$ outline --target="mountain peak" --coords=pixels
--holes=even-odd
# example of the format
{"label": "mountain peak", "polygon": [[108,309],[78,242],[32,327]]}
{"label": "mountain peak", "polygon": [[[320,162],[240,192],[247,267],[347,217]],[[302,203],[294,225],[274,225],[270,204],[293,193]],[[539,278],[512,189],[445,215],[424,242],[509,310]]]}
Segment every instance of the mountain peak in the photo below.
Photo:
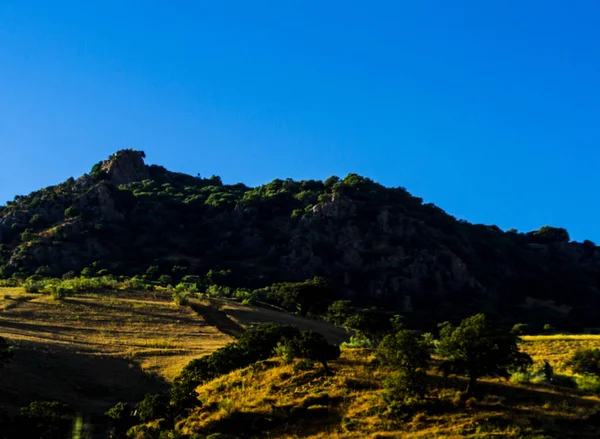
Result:
{"label": "mountain peak", "polygon": [[132,149],[118,151],[107,160],[102,163],[100,170],[106,173],[110,182],[117,186],[147,179],[149,178],[149,173],[144,161],[145,155],[144,151],[139,151]]}

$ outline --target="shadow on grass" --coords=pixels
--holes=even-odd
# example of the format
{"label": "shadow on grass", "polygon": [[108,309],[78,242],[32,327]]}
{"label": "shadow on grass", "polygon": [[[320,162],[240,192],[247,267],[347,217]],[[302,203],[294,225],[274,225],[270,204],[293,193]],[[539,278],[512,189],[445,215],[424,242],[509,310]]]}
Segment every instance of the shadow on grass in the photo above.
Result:
{"label": "shadow on grass", "polygon": [[119,401],[135,401],[141,399],[147,393],[156,393],[167,389],[167,383],[158,376],[147,374],[138,365],[116,357],[76,353],[67,346],[48,345],[43,343],[21,341],[16,346],[14,358],[0,374],[0,404],[12,410],[25,405],[34,400],[55,400],[69,405],[74,409],[85,413],[94,414],[102,413]]}
{"label": "shadow on grass", "polygon": [[268,413],[257,411],[233,411],[225,416],[211,422],[202,429],[202,433],[222,433],[228,438],[239,438],[266,437],[265,433],[282,432],[297,437],[307,437],[326,430],[331,426],[339,425],[342,417],[337,407],[343,399],[337,398],[306,403],[299,407],[274,407],[273,411]]}
{"label": "shadow on grass", "polygon": [[190,306],[197,314],[203,318],[207,325],[216,327],[221,332],[234,338],[238,337],[244,332],[244,328],[231,319],[226,313],[211,306],[206,306],[194,303],[191,303]]}

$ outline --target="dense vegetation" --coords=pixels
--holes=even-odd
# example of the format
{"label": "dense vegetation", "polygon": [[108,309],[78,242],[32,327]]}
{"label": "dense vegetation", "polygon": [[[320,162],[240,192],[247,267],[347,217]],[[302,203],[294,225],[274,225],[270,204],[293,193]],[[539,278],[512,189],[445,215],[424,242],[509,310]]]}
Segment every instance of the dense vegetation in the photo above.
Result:
{"label": "dense vegetation", "polygon": [[157,165],[145,166],[143,153],[127,149],[94,166],[89,174],[15,199],[0,208],[0,277],[17,283],[26,279],[123,276],[138,282],[167,285],[192,284],[201,291],[212,291],[253,301],[268,301],[300,314],[323,313],[332,301],[349,298],[356,307],[376,306],[400,312],[431,329],[441,320],[456,319],[482,310],[511,322],[529,322],[531,332],[539,332],[545,324],[574,331],[595,326],[600,317],[600,250],[593,242],[573,243],[564,229],[547,227],[526,234],[458,220],[400,188],[388,188],[355,174],[318,181],[277,180],[254,189],[241,184],[225,185],[219,177],[202,178],[171,172]]}

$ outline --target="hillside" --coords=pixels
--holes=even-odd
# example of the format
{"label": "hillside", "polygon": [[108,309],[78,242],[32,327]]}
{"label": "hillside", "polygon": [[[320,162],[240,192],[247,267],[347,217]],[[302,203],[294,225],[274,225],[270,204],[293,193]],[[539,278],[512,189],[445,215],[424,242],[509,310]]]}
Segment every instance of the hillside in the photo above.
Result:
{"label": "hillside", "polygon": [[578,332],[600,320],[600,249],[591,241],[571,242],[565,229],[546,227],[530,233],[505,232],[496,227],[462,222],[400,188],[388,188],[355,174],[318,181],[277,180],[254,189],[241,184],[225,185],[219,177],[202,178],[171,172],[160,166],[144,164],[145,153],[126,149],[95,165],[87,175],[17,198],[0,209],[0,279],[22,279],[34,275],[41,277],[113,275],[134,276],[156,282],[162,275],[176,283],[184,276],[199,275],[204,284],[237,288],[254,289],[285,281],[302,281],[320,275],[335,286],[331,299],[349,298],[358,306],[375,305],[399,311],[424,325],[484,310],[508,321],[527,321],[539,328],[546,323]]}
{"label": "hillside", "polygon": [[[176,430],[189,435],[197,434],[202,438],[218,432],[222,438],[255,438],[290,439],[299,437],[315,439],[322,438],[402,438],[406,439],[501,438],[538,439],[597,438],[600,434],[597,411],[599,398],[577,391],[540,384],[519,384],[502,380],[486,380],[480,390],[487,396],[464,400],[459,392],[464,386],[463,380],[445,380],[432,369],[428,374],[429,395],[424,403],[396,407],[385,400],[384,383],[393,371],[377,367],[369,350],[344,350],[340,359],[332,363],[333,375],[328,375],[318,368],[304,367],[299,363],[287,364],[277,359],[230,373],[197,388],[202,405],[176,424]],[[589,343],[598,346],[600,338],[589,338]],[[569,350],[577,349],[577,342],[570,345]],[[530,340],[530,347],[536,347],[536,340]]]}
{"label": "hillside", "polygon": [[24,293],[20,288],[8,289],[0,288],[0,332],[15,349],[14,358],[0,374],[0,405],[13,410],[35,400],[58,400],[88,414],[100,414],[120,400],[139,400],[147,393],[163,391],[191,360],[208,354],[234,340],[234,336],[248,326],[268,321],[294,325],[304,330],[314,330],[324,334],[331,342],[340,343],[347,338],[345,331],[325,322],[301,318],[272,310],[240,305],[230,302],[211,303],[205,300],[192,299],[188,306],[176,306],[167,292],[121,291],[101,294],[82,294],[59,301],[52,300],[49,296]]}

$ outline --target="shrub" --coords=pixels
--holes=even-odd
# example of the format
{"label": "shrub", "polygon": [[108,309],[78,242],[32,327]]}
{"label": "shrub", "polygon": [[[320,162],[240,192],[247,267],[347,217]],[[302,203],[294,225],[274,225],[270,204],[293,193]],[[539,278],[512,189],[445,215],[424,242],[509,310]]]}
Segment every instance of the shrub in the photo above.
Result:
{"label": "shrub", "polygon": [[156,419],[167,418],[169,413],[169,400],[165,395],[157,394],[147,394],[144,399],[136,404],[134,414],[137,416],[141,423],[146,423]]}
{"label": "shrub", "polygon": [[404,403],[410,401],[423,400],[425,394],[427,389],[425,379],[426,373],[421,370],[413,372],[409,372],[406,370],[399,370],[384,381],[384,399],[388,402],[400,402]]}
{"label": "shrub", "polygon": [[374,347],[371,341],[363,336],[359,335],[351,336],[349,342],[343,342],[340,346],[341,349],[368,349]]}
{"label": "shrub", "polygon": [[111,426],[111,437],[119,437],[135,424],[135,419],[132,415],[132,410],[129,404],[125,402],[119,402],[105,413],[105,416],[109,418]]}
{"label": "shrub", "polygon": [[409,375],[414,373],[419,370],[427,370],[431,357],[431,346],[421,337],[409,330],[400,330],[394,334],[390,334],[385,337],[377,348],[377,357],[381,364],[390,366],[399,371],[402,371]]}
{"label": "shrub", "polygon": [[51,298],[55,300],[63,300],[67,295],[69,291],[69,289],[65,286],[61,284],[51,284],[48,288]]}
{"label": "shrub", "polygon": [[340,348],[334,345],[330,345],[322,334],[312,331],[304,331],[298,336],[285,342],[290,355],[297,358],[302,358],[314,361],[319,361],[322,365],[326,372],[330,371],[327,362],[338,358],[340,354]]}
{"label": "shrub", "polygon": [[575,377],[575,381],[577,385],[577,388],[583,391],[591,393],[600,394],[600,377],[593,375],[585,374],[587,375],[577,376]]}
{"label": "shrub", "polygon": [[600,349],[589,349],[585,350],[582,350],[575,352],[571,359],[566,364],[571,367],[574,372],[580,374],[592,374],[600,377]]}
{"label": "shrub", "polygon": [[72,206],[65,209],[64,214],[65,218],[73,218],[79,215],[79,212],[77,208],[73,206]]}
{"label": "shrub", "polygon": [[163,286],[167,286],[172,285],[173,281],[172,277],[168,275],[162,275],[159,277],[159,281]]}
{"label": "shrub", "polygon": [[189,302],[190,293],[183,291],[175,291],[172,296],[173,301],[176,305],[180,306],[184,306],[188,304]]}
{"label": "shrub", "polygon": [[17,428],[21,437],[45,439],[60,439],[65,438],[71,427],[71,417],[72,413],[69,407],[58,402],[46,402],[34,401],[29,406],[21,408],[20,413],[16,420]]}
{"label": "shrub", "polygon": [[27,281],[23,286],[24,289],[26,293],[36,294],[40,293],[43,288],[43,284],[39,282],[33,281]]}

